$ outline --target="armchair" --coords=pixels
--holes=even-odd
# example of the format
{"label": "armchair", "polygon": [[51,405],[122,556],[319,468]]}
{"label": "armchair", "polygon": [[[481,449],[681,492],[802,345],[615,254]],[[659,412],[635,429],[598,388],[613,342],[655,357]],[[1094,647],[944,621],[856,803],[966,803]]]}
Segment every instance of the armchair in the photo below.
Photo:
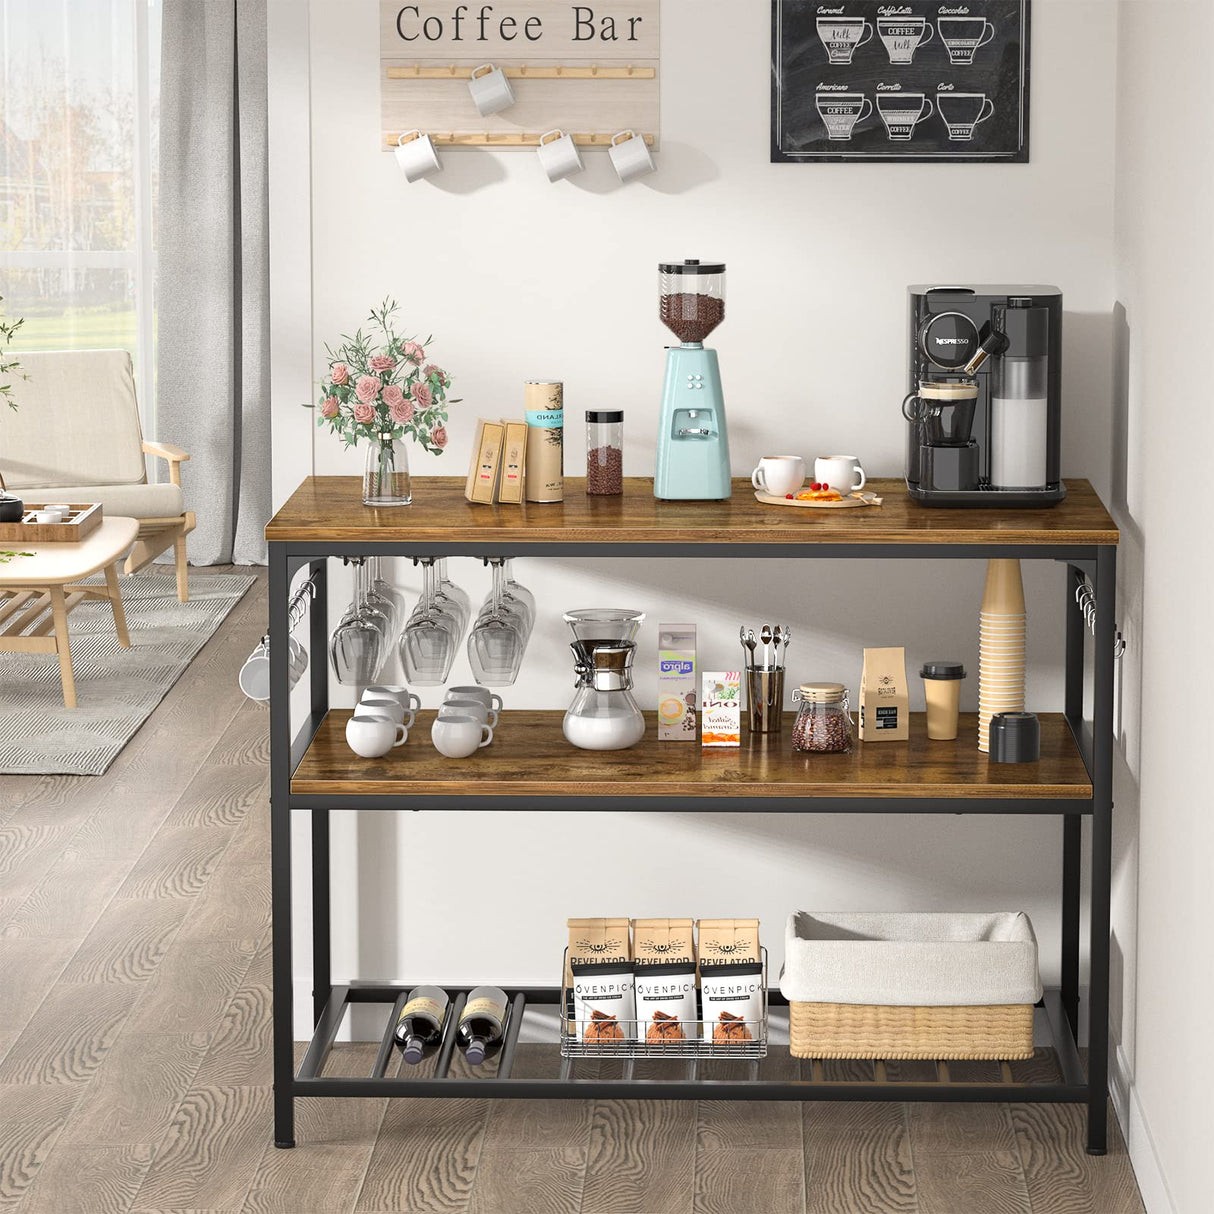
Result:
{"label": "armchair", "polygon": [[[122,350],[23,353],[20,361],[30,380],[14,384],[17,411],[0,417],[0,475],[8,489],[32,500],[99,501],[105,514],[136,518],[139,524],[137,537],[123,568],[126,573],[134,573],[170,547],[174,547],[178,599],[188,601],[186,537],[196,524],[194,512],[185,510],[181,484],[181,465],[191,456],[172,444],[142,439],[130,355]],[[169,481],[148,484],[145,456],[167,460]]]}

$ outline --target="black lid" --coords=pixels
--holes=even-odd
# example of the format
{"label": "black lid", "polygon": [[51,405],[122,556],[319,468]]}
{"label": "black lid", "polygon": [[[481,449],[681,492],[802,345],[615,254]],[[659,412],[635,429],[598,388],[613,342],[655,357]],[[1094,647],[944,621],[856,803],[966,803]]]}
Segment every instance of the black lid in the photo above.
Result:
{"label": "black lid", "polygon": [[724,273],[726,268],[724,263],[702,263],[697,259],[689,259],[679,263],[659,263],[659,269],[660,273],[669,274],[709,275]]}
{"label": "black lid", "polygon": [[614,411],[609,411],[598,410],[594,411],[586,411],[585,416],[586,423],[622,423],[624,419],[624,414],[622,410]]}
{"label": "black lid", "polygon": [[938,660],[925,662],[920,671],[920,676],[924,678],[943,680],[961,680],[966,678],[966,672],[962,662]]}
{"label": "black lid", "polygon": [[1040,723],[1036,714],[1029,712],[1006,712],[992,715],[989,725],[989,752],[991,762],[1008,763],[1031,762],[1040,759]]}

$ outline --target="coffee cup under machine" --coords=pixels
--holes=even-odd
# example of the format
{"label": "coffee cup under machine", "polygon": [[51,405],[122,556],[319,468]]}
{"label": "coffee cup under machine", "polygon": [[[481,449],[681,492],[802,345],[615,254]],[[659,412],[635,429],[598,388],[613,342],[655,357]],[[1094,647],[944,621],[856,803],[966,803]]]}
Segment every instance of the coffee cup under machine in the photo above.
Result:
{"label": "coffee cup under machine", "polygon": [[910,287],[910,391],[901,409],[908,424],[907,481],[910,497],[928,506],[1049,506],[1063,499],[1066,491],[1060,476],[1062,294],[1055,286]]}

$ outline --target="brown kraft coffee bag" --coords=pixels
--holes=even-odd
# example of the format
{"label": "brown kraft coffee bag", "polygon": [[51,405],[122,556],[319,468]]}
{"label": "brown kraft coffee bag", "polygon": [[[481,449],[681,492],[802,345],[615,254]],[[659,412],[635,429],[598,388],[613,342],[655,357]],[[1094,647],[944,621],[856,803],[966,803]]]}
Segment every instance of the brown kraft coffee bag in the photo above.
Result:
{"label": "brown kraft coffee bag", "polygon": [[631,973],[632,953],[629,918],[624,917],[614,918],[571,918],[567,920],[568,933],[568,946],[564,979],[566,1002],[567,1032],[575,1032],[575,1017],[582,1019],[575,1009],[575,979],[591,974],[598,967],[611,966],[615,975],[622,973],[614,967],[627,966],[629,1003],[631,1003]]}
{"label": "brown kraft coffee bag", "polygon": [[701,1014],[705,1035],[712,1024],[712,1041],[720,1043],[743,1043],[757,1039],[763,1031],[763,968],[758,919],[720,919],[698,921],[698,943]]}
{"label": "brown kraft coffee bag", "polygon": [[652,1044],[677,1044],[698,1036],[696,993],[696,968],[693,919],[689,918],[675,919],[638,919],[633,922],[634,954],[634,983],[639,1037]]}
{"label": "brown kraft coffee bag", "polygon": [[906,741],[909,735],[909,700],[904,647],[865,648],[859,699],[859,739],[864,742],[885,741]]}

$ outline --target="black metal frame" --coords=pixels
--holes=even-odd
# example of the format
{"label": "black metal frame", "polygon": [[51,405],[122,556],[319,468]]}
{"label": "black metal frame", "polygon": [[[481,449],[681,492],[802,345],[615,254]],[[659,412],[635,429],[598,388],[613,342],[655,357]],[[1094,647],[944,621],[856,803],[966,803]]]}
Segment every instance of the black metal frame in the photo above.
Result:
{"label": "black metal frame", "polygon": [[[1086,1103],[1089,1154],[1104,1154],[1107,1135],[1108,1037],[1116,547],[1090,544],[735,545],[731,544],[485,543],[458,537],[445,544],[273,542],[269,544],[271,665],[271,801],[274,1036],[275,1145],[294,1147],[294,1100],[298,1097],[636,1098],[649,1099],[1016,1101]],[[331,970],[329,816],[332,811],[498,808],[525,808],[522,801],[512,797],[303,796],[290,793],[291,776],[328,712],[327,617],[327,559],[375,554],[385,556],[636,556],[905,559],[1048,559],[1067,564],[1065,715],[1093,785],[1091,800],[764,798],[730,799],[728,812],[1057,814],[1063,819],[1061,989],[1047,992],[1038,1012],[1048,1022],[1063,1081],[1058,1083],[1015,1082],[1005,1065],[1002,1083],[963,1083],[948,1079],[935,1083],[881,1082],[878,1068],[873,1082],[826,1082],[815,1079],[765,1079],[635,1078],[627,1065],[621,1078],[577,1079],[568,1065],[557,1079],[515,1079],[510,1076],[525,1004],[557,1004],[557,987],[518,990],[493,1081],[448,1076],[455,1035],[448,1033],[433,1074],[423,1078],[388,1078],[391,1020],[372,1073],[368,1078],[327,1078],[321,1073],[346,1011],[355,1002],[400,1005],[405,987],[370,983],[333,984]],[[309,812],[311,818],[314,1035],[298,1072],[294,1066],[291,811]],[[287,639],[292,580],[306,566],[316,588],[310,615],[310,712],[294,739],[290,712]],[[1083,819],[1091,816],[1089,929],[1088,1060],[1086,1076],[1078,1054],[1081,884]],[[528,799],[525,809],[670,809],[683,807],[680,798],[603,797]],[[1075,592],[1085,578],[1093,588],[1096,607],[1091,725],[1084,720],[1086,627]],[[696,810],[714,807],[698,800]]]}

